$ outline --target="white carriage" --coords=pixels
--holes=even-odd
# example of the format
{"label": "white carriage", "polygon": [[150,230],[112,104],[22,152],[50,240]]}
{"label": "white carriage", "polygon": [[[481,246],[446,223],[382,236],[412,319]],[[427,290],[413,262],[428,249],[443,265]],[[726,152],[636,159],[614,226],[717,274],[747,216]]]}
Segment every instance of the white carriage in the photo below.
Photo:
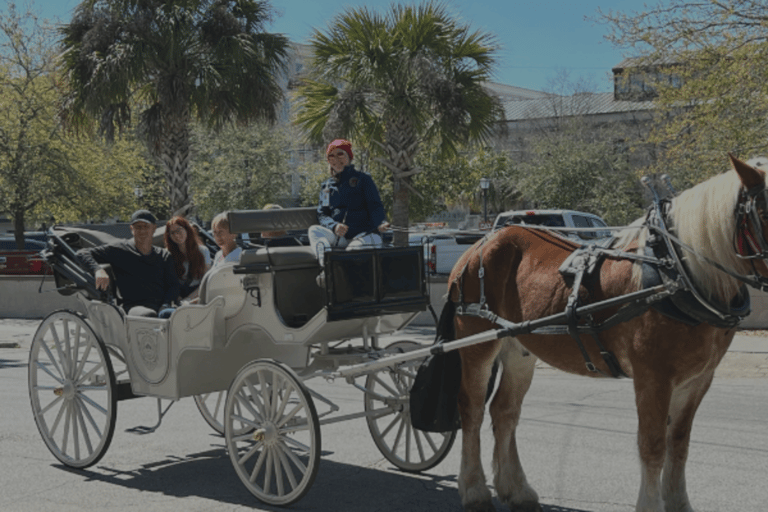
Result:
{"label": "white carriage", "polygon": [[[114,432],[118,401],[141,396],[158,398],[159,424],[164,413],[160,401],[194,397],[206,422],[223,435],[235,471],[248,490],[266,504],[287,505],[301,499],[311,486],[319,466],[321,444],[320,425],[364,417],[377,447],[388,460],[405,472],[431,469],[447,455],[456,433],[426,433],[411,428],[408,395],[419,362],[429,351],[407,340],[382,349],[378,338],[402,328],[429,305],[422,247],[391,248],[328,252],[325,259],[326,288],[319,287],[315,280],[321,269],[311,247],[255,247],[244,250],[239,263],[217,267],[205,276],[200,288],[200,303],[179,306],[168,320],[127,316],[115,300],[95,289],[93,278],[83,269],[73,249],[78,247],[78,236],[51,236],[45,258],[53,268],[60,291],[78,295],[84,312],[56,311],[43,320],[32,341],[29,369],[29,390],[35,421],[46,445],[57,459],[69,467],[84,468],[95,464],[106,452]],[[230,230],[241,233],[305,228],[314,222],[314,208],[230,212]],[[307,380],[340,376],[363,392],[363,412],[341,416],[335,403],[307,387]]]}

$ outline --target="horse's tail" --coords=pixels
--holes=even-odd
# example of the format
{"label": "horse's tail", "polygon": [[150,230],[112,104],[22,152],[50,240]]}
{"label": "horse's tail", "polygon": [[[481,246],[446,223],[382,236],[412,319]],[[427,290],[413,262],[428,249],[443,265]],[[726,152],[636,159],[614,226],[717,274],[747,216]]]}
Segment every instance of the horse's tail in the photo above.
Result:
{"label": "horse's tail", "polygon": [[442,310],[436,326],[436,337],[435,342],[444,341],[450,341],[455,340],[455,324],[454,322],[456,310],[456,304],[451,300],[449,296]]}
{"label": "horse's tail", "polygon": [[[442,310],[436,328],[436,334],[435,343],[439,343],[451,341],[456,339],[455,327],[456,305],[449,297]],[[486,396],[486,402],[489,400],[493,392],[499,367],[498,359],[493,362],[492,373],[488,385]],[[460,373],[460,361],[457,353],[453,356],[457,362],[458,365],[454,371]]]}

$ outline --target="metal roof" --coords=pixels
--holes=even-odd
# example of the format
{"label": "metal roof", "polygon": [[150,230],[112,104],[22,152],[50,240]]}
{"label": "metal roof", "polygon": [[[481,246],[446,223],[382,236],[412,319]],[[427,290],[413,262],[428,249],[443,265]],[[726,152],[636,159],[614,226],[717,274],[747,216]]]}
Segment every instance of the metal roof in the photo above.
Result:
{"label": "metal roof", "polygon": [[502,101],[507,121],[514,121],[586,115],[593,115],[634,112],[639,111],[651,111],[654,107],[653,101],[615,101],[613,91],[605,93],[584,93],[571,96],[551,96],[530,100],[514,100]]}

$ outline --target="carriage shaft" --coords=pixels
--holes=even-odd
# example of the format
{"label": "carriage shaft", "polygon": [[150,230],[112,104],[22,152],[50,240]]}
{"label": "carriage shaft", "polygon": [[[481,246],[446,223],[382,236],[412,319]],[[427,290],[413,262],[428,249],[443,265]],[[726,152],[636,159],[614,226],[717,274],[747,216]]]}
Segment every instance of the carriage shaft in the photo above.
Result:
{"label": "carriage shaft", "polygon": [[[504,337],[533,333],[537,329],[544,327],[553,326],[567,322],[566,312],[560,313],[533,320],[516,323],[508,321],[486,310],[482,310],[485,314],[473,313],[474,316],[479,316],[503,327],[489,330],[454,341],[449,341],[404,353],[387,356],[377,360],[350,366],[333,373],[332,377],[350,378],[369,373],[434,354],[451,351]],[[577,316],[587,315],[595,312],[633,302],[648,305],[667,297],[677,290],[669,290],[664,284],[617,297],[579,307],[575,310]]]}

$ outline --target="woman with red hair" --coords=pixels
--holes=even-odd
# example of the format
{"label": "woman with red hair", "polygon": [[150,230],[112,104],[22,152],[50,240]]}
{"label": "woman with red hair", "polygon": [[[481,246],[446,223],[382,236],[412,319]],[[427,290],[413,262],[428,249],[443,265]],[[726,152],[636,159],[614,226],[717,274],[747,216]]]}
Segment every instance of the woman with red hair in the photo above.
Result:
{"label": "woman with red hair", "polygon": [[177,216],[167,221],[164,237],[165,247],[173,257],[176,272],[181,285],[181,298],[190,299],[197,297],[198,288],[202,278],[211,265],[211,259],[210,252],[201,241],[196,231],[188,221],[182,217]]}

